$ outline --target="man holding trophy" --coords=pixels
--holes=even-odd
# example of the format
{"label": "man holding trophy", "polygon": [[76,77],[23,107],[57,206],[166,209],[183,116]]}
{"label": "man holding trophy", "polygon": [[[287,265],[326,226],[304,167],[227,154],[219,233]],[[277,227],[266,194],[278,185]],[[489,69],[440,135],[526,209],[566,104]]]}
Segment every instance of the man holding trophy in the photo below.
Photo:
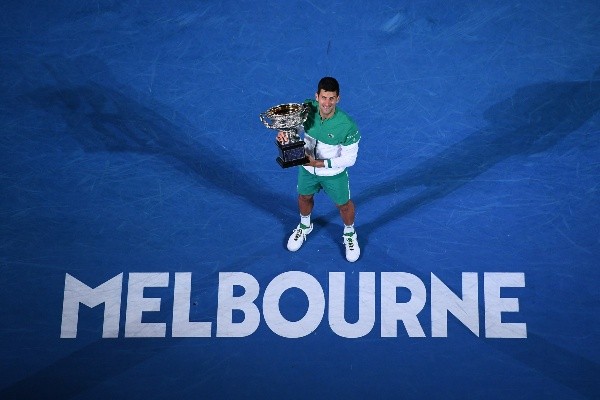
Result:
{"label": "man holding trophy", "polygon": [[[287,245],[289,251],[298,251],[312,230],[311,215],[314,205],[314,195],[323,189],[336,205],[339,210],[344,226],[343,236],[347,261],[354,262],[360,257],[360,251],[354,226],[355,214],[355,207],[350,197],[348,168],[354,165],[357,157],[360,134],[354,121],[344,112],[336,107],[339,100],[339,84],[335,78],[325,77],[319,81],[314,100],[309,99],[303,104],[290,104],[273,107],[265,115],[275,120],[281,115],[285,114],[286,123],[267,124],[262,114],[261,118],[267,127],[278,129],[277,142],[280,149],[280,156],[277,160],[283,168],[294,165],[302,165],[298,170],[298,202],[301,220],[289,238]],[[295,107],[299,111],[293,113],[301,119],[290,123],[288,116]],[[301,156],[297,154],[299,146],[303,147]],[[299,140],[304,131],[304,141]],[[291,127],[292,123],[299,126]]]}

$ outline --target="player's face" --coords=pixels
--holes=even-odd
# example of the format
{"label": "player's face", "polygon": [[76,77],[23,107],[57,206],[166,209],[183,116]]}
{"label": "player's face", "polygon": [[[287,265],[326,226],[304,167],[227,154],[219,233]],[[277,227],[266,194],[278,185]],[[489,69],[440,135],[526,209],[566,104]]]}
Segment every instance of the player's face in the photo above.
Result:
{"label": "player's face", "polygon": [[322,90],[318,93],[316,93],[315,97],[319,104],[319,109],[321,117],[324,119],[330,118],[334,113],[336,108],[336,104],[337,104],[339,100],[339,96],[334,92]]}

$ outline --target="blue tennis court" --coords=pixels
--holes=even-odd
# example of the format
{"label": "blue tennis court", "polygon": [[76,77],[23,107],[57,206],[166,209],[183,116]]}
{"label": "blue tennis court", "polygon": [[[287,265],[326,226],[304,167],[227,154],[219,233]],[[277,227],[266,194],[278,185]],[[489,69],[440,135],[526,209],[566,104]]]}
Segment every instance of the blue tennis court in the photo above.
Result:
{"label": "blue tennis court", "polygon": [[[5,2],[0,13],[0,238],[0,399],[600,399],[600,4],[596,1],[412,1],[152,1]],[[277,162],[276,132],[263,126],[258,115],[276,105],[313,99],[320,77],[335,76],[341,85],[339,107],[355,119],[361,134],[357,163],[348,170],[361,255],[353,264],[345,260],[340,214],[325,193],[315,195],[314,229],[298,252],[288,252],[286,242],[299,220],[296,186],[298,167],[282,169]]]}

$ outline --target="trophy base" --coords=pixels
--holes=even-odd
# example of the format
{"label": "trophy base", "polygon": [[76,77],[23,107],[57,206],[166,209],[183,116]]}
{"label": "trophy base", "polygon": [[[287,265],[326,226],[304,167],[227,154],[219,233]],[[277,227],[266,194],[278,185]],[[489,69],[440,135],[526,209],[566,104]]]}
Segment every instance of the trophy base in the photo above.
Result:
{"label": "trophy base", "polygon": [[276,161],[277,161],[279,165],[283,168],[287,168],[295,166],[303,165],[309,162],[308,156],[301,159],[298,159],[289,161],[285,161],[280,158],[282,157],[277,157]]}
{"label": "trophy base", "polygon": [[305,142],[303,141],[296,141],[296,142],[284,144],[283,145],[278,142],[276,142],[279,149],[279,156],[276,160],[282,168],[287,168],[291,167],[305,164],[309,162],[309,160],[305,153],[305,148],[304,150]]}

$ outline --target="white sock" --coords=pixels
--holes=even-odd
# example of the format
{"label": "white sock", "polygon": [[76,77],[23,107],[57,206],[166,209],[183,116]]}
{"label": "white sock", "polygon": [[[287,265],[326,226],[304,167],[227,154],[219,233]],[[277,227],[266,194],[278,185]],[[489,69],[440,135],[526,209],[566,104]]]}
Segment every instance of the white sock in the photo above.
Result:
{"label": "white sock", "polygon": [[353,233],[355,231],[354,226],[354,224],[350,225],[345,225],[344,228],[344,234]]}
{"label": "white sock", "polygon": [[301,219],[301,224],[307,227],[310,227],[311,223],[311,214],[310,214],[306,216],[302,215],[300,215]]}

